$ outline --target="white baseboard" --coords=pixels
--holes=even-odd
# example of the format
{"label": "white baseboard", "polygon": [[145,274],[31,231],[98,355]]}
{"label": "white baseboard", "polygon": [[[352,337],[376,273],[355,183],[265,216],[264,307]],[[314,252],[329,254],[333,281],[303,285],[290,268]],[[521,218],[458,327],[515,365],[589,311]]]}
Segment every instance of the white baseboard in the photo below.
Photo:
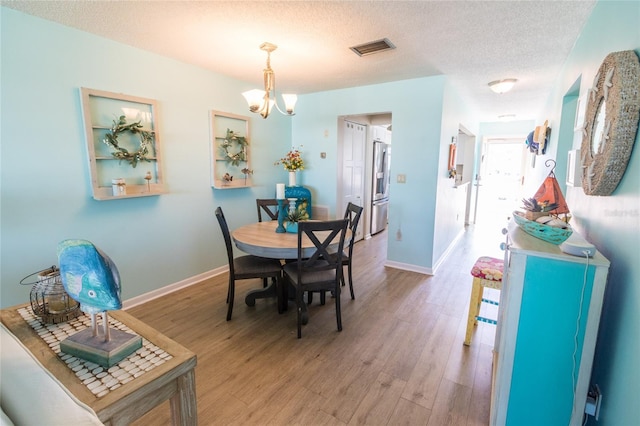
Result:
{"label": "white baseboard", "polygon": [[455,247],[459,239],[463,236],[465,232],[463,228],[459,233],[436,263],[434,267],[432,268],[421,267],[416,265],[386,260],[385,266],[408,271],[415,272],[428,275],[435,275],[438,269],[447,257],[448,257]]}
{"label": "white baseboard", "polygon": [[125,310],[131,308],[158,298],[198,283],[223,273],[228,272],[228,265],[214,269],[178,282],[129,299],[123,302],[123,309]]}
{"label": "white baseboard", "polygon": [[429,275],[434,275],[431,268],[427,268],[421,267],[411,264],[407,264],[399,262],[391,261],[387,260],[384,265],[384,266],[402,270],[413,272]]}
{"label": "white baseboard", "polygon": [[452,241],[448,247],[443,254],[438,260],[434,266],[433,270],[435,276],[435,274],[441,265],[454,249],[460,239],[461,239],[465,232],[465,229],[461,229],[458,234]]}

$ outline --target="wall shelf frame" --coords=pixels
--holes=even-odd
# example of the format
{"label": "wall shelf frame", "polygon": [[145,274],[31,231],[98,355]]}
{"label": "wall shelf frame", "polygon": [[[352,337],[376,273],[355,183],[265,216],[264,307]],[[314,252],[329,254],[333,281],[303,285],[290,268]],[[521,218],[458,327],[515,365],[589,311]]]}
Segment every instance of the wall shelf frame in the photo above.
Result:
{"label": "wall shelf frame", "polygon": [[[249,169],[250,151],[249,117],[235,114],[212,110],[210,114],[211,138],[210,146],[211,156],[211,186],[216,189],[232,189],[252,187],[251,173],[243,173],[244,169]],[[245,140],[245,144],[241,143],[236,139],[229,138],[229,134]]]}
{"label": "wall shelf frame", "polygon": [[[84,87],[80,89],[93,196],[97,200],[109,200],[138,197],[155,196],[166,193],[166,189],[162,171],[162,149],[157,115],[158,107],[156,100],[93,89]],[[126,125],[139,123],[135,131],[124,131],[116,134],[119,150],[105,142],[108,135],[114,135],[113,129],[122,116]],[[122,152],[135,153],[140,151],[143,145],[143,130],[147,136],[146,143],[146,152],[134,161],[128,157],[122,158]],[[124,178],[126,191],[117,191],[113,189],[112,180]]]}

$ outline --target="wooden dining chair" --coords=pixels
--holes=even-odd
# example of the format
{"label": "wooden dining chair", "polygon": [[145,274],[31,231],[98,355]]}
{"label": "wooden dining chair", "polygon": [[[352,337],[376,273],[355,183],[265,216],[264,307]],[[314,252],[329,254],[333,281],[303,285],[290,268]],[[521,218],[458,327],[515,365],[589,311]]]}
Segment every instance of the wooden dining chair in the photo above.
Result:
{"label": "wooden dining chair", "polygon": [[271,220],[278,220],[278,203],[276,199],[256,199],[257,210],[258,216],[258,222],[263,222],[262,215],[265,212]]}
{"label": "wooden dining chair", "polygon": [[234,258],[231,238],[228,226],[221,207],[216,207],[215,214],[223,235],[227,252],[229,268],[229,274],[227,298],[228,307],[227,314],[227,322],[231,319],[233,308],[235,289],[235,281],[240,280],[258,278],[266,279],[271,278],[275,279],[276,291],[278,291],[281,279],[281,264],[279,260],[266,258],[250,255],[246,255]]}
{"label": "wooden dining chair", "polygon": [[[342,257],[342,262],[343,266],[347,266],[347,272],[349,283],[351,299],[355,299],[353,287],[352,268],[353,249],[355,241],[358,224],[364,208],[349,202],[345,212],[344,218],[348,219],[349,223],[348,227],[351,232],[350,238],[348,242],[347,253],[344,253]],[[345,285],[344,273],[342,279],[342,285]]]}
{"label": "wooden dining chair", "polygon": [[[345,211],[344,219],[349,220],[348,228],[350,231],[350,238],[345,243],[347,246],[346,251],[342,256],[342,264],[347,267],[347,273],[349,284],[351,299],[355,300],[353,285],[352,262],[353,254],[353,250],[358,224],[364,208],[349,202]],[[325,303],[325,292],[320,292],[320,303],[324,305]],[[341,282],[343,287],[345,285],[345,275],[343,272]],[[311,303],[312,299],[311,293],[308,296],[308,303]]]}
{"label": "wooden dining chair", "polygon": [[[303,297],[304,292],[324,291],[331,291],[335,293],[335,303],[337,326],[338,331],[342,330],[340,299],[340,286],[343,269],[342,260],[346,231],[348,224],[348,219],[326,221],[302,221],[298,223],[298,252],[297,261],[285,264],[283,268],[284,285],[279,286],[282,292],[280,296],[286,301],[288,284],[295,288],[296,293],[297,327],[297,336],[301,339],[301,328],[303,321],[303,312],[306,308]],[[315,244],[311,256],[303,251],[302,245],[303,237],[307,237]],[[337,252],[330,252],[329,247],[336,237],[338,240]]]}
{"label": "wooden dining chair", "polygon": [[[271,220],[278,220],[278,204],[277,199],[256,199],[257,210],[258,216],[258,222],[262,222],[262,212],[266,213]],[[267,288],[268,284],[268,279],[264,277],[263,283],[263,287]]]}

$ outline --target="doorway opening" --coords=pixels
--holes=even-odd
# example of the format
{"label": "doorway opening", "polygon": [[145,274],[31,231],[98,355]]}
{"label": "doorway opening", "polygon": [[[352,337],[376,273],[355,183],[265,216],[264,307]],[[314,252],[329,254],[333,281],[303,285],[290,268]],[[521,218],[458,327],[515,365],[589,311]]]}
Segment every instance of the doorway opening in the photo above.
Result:
{"label": "doorway opening", "polygon": [[[381,178],[375,167],[375,142],[386,142],[390,148],[391,138],[391,124],[392,116],[390,112],[374,113],[343,116],[338,117],[338,158],[337,216],[341,216],[349,202],[363,207],[363,213],[361,217],[355,239],[358,240],[371,237],[375,233],[386,234],[381,231],[387,227],[387,216],[386,203],[389,196],[388,191],[383,191],[380,195],[377,191],[382,181],[386,183],[385,187],[388,188],[388,173]],[[386,163],[388,168],[388,159]]]}
{"label": "doorway opening", "polygon": [[504,227],[513,211],[519,208],[521,204],[524,173],[527,155],[526,146],[523,142],[526,137],[501,138],[489,138],[485,139],[482,150],[476,197],[475,224],[484,227]]}

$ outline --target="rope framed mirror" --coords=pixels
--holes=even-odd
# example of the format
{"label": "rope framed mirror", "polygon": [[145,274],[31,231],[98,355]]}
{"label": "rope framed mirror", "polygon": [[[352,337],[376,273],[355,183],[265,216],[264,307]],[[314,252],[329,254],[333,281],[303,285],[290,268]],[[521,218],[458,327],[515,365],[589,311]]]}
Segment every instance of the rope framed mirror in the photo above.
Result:
{"label": "rope framed mirror", "polygon": [[582,186],[585,194],[605,196],[611,195],[623,177],[635,142],[640,112],[640,64],[637,54],[632,50],[609,53],[602,63],[594,79],[593,86],[588,90],[587,105],[581,150],[582,156],[581,160],[583,169]]}

